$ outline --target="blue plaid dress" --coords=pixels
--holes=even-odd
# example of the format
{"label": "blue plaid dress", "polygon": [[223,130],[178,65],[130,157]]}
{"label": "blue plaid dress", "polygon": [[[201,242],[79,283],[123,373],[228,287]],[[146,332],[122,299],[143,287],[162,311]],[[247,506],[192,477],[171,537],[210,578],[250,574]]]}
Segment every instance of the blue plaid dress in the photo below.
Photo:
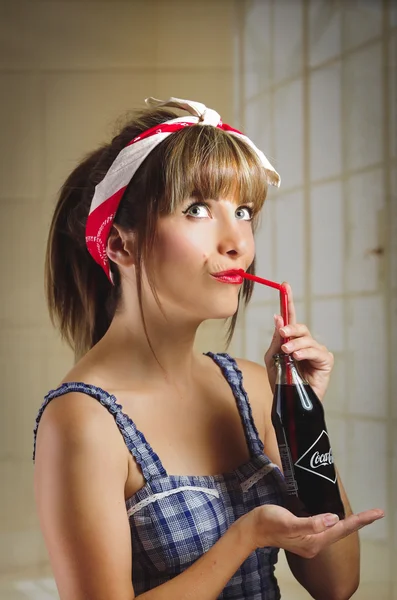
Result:
{"label": "blue plaid dress", "polygon": [[[112,414],[129,450],[141,467],[147,484],[125,502],[130,524],[133,556],[132,575],[136,595],[143,593],[168,581],[186,569],[214,545],[234,521],[254,508],[264,504],[282,504],[285,490],[284,478],[280,471],[263,452],[264,448],[253,420],[251,409],[242,381],[242,374],[234,360],[227,354],[206,353],[217,363],[232,389],[240,414],[251,456],[250,461],[231,472],[213,476],[176,476],[167,474],[158,456],[114,397],[98,387],[81,383],[66,383],[47,394],[38,414],[34,431],[34,460],[38,425],[46,405],[54,398],[70,392],[86,393],[96,399]],[[231,578],[218,598],[226,600],[279,600],[280,592],[274,573],[279,548],[264,547],[258,549],[249,556]]]}

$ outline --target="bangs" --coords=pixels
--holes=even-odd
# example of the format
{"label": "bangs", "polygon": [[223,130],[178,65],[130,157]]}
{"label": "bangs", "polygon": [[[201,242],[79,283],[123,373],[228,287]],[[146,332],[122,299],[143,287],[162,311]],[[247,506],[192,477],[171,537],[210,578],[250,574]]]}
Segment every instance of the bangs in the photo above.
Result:
{"label": "bangs", "polygon": [[266,171],[256,154],[243,140],[218,128],[198,125],[186,128],[172,135],[162,144],[164,152],[163,169],[164,194],[162,212],[174,212],[183,201],[190,197],[203,200],[233,197],[240,204],[251,204],[254,216],[258,214],[264,203],[267,193],[268,183]]}

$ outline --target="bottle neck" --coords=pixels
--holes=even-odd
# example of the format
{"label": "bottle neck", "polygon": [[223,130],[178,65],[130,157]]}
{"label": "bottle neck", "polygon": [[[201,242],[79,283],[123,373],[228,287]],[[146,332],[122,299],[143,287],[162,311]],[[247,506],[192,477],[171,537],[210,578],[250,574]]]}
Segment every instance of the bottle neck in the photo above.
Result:
{"label": "bottle neck", "polygon": [[277,377],[276,384],[281,385],[298,385],[307,384],[306,380],[302,376],[296,363],[296,362],[292,356],[282,353],[280,353],[273,356],[274,363],[277,369]]}

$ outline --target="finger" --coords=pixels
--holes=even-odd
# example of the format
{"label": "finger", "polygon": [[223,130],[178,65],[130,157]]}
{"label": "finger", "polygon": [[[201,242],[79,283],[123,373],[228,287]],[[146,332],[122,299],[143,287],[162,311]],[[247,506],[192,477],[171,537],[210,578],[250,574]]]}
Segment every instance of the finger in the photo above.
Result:
{"label": "finger", "polygon": [[350,515],[338,523],[331,529],[324,534],[324,543],[327,544],[333,543],[348,536],[362,528],[384,517],[384,512],[377,509],[373,509],[362,513]]}
{"label": "finger", "polygon": [[357,512],[357,516],[362,520],[373,519],[378,520],[384,517],[385,515],[384,511],[380,509],[369,509],[369,510],[358,513]]}
{"label": "finger", "polygon": [[[372,523],[377,520],[381,519],[385,516],[383,510],[379,509],[372,509],[365,511],[352,515],[358,517],[360,523],[360,527],[362,527]],[[351,517],[347,517],[348,520]]]}
{"label": "finger", "polygon": [[311,336],[310,332],[306,324],[290,324],[280,328],[280,335],[283,337],[291,337],[295,338],[304,336],[306,335]]}
{"label": "finger", "polygon": [[274,317],[275,325],[277,330],[280,331],[280,330],[284,325],[284,321],[282,316],[280,315],[275,314]]}
{"label": "finger", "polygon": [[291,286],[286,282],[281,283],[285,289],[287,293],[288,301],[287,305],[288,307],[288,311],[289,323],[293,325],[297,324],[296,323],[296,312],[293,300],[293,295]]}
{"label": "finger", "polygon": [[331,513],[327,513],[308,517],[295,517],[294,520],[291,524],[291,529],[295,535],[304,536],[316,534],[319,534],[326,531],[331,528],[334,528],[339,521],[339,517]]}
{"label": "finger", "polygon": [[328,351],[326,347],[321,345],[317,342],[310,336],[302,336],[302,337],[290,339],[287,343],[283,343],[282,348],[284,352],[290,353],[290,352],[306,348],[316,348],[320,352],[327,353]]}
{"label": "finger", "polygon": [[328,351],[324,352],[316,348],[304,348],[289,353],[299,362],[300,361],[306,360],[319,367],[322,366],[326,367],[330,370],[332,369],[334,362],[334,357],[332,353]]}

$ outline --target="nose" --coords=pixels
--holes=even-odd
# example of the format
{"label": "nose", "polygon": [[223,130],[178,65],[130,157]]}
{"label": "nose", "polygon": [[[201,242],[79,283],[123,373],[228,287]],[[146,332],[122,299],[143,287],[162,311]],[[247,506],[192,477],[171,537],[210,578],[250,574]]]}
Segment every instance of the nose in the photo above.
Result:
{"label": "nose", "polygon": [[224,220],[220,226],[218,242],[218,252],[222,255],[227,255],[231,257],[241,257],[248,251],[250,235],[252,238],[251,228],[246,226],[248,224],[237,220],[235,218],[232,220]]}

